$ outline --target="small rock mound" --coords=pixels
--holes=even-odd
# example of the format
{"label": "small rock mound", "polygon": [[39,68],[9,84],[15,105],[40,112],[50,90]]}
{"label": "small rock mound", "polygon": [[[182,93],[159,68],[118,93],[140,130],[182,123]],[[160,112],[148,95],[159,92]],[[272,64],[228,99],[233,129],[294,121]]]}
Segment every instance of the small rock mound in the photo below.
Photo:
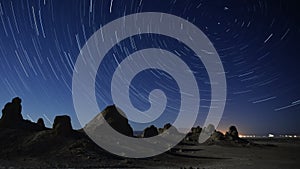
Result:
{"label": "small rock mound", "polygon": [[143,132],[142,137],[145,138],[153,137],[158,135],[159,133],[158,134],[158,130],[154,125],[150,125],[152,126],[146,128]]}
{"label": "small rock mound", "polygon": [[53,130],[54,130],[56,134],[60,135],[64,135],[66,136],[72,134],[73,131],[71,123],[71,118],[69,116],[65,115],[61,116],[56,116],[53,124]]}

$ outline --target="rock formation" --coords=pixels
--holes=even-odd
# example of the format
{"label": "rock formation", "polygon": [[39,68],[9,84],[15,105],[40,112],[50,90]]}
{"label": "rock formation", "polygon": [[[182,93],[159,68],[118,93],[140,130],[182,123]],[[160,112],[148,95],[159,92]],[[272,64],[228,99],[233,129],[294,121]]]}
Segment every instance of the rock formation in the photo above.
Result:
{"label": "rock formation", "polygon": [[210,135],[215,131],[215,126],[211,124],[210,124],[206,127],[204,127],[204,132]]}
{"label": "rock formation", "polygon": [[[115,130],[121,134],[128,136],[133,137],[133,130],[131,126],[129,125],[128,120],[126,117],[125,113],[123,112],[114,105],[112,105],[107,107],[93,119],[84,127],[85,131],[87,131],[93,133],[98,133],[97,131],[99,130],[104,123],[105,121]],[[101,134],[100,130],[99,131]]]}
{"label": "rock formation", "polygon": [[12,102],[7,103],[2,111],[2,116],[0,121],[0,125],[1,127],[14,128],[19,128],[21,125],[22,121],[24,121],[21,113],[22,109],[21,102],[23,101],[18,97],[17,97],[13,99]]}
{"label": "rock formation", "polygon": [[165,124],[163,128],[158,129],[159,133],[167,132],[167,134],[171,134],[178,135],[179,133],[177,129],[169,123]]}
{"label": "rock formation", "polygon": [[129,125],[128,120],[126,117],[126,116],[121,110],[117,109],[117,107],[113,105],[112,106],[108,106],[102,113],[102,114],[104,118],[112,128],[113,128],[120,133],[123,134],[127,136],[133,136],[133,130],[131,126]]}
{"label": "rock formation", "polygon": [[147,129],[144,129],[142,136],[143,138],[147,138],[156,136],[160,133],[158,133],[158,129],[153,125],[150,125],[152,126],[145,128]]}
{"label": "rock formation", "polygon": [[61,135],[67,136],[68,135],[72,134],[73,131],[71,123],[71,118],[69,116],[65,115],[63,116],[56,116],[53,124],[53,129],[56,134]]}
{"label": "rock formation", "polygon": [[[211,124],[207,125],[209,126],[203,128],[203,129],[199,126],[191,128],[191,130],[186,136],[184,141],[186,141],[190,143],[191,143],[195,144],[194,143],[198,144],[199,142],[201,143],[206,141],[215,131],[215,126]],[[200,136],[201,133],[201,138]]]}
{"label": "rock formation", "polygon": [[22,106],[21,104],[22,100],[18,97],[16,97],[10,102],[5,105],[2,111],[2,116],[0,120],[0,128],[22,129],[29,130],[42,130],[46,129],[45,126],[42,126],[36,123],[34,123],[28,120],[24,120],[21,113],[22,111]]}
{"label": "rock formation", "polygon": [[192,127],[191,132],[194,133],[200,133],[202,130],[203,129],[199,126],[195,127]]}
{"label": "rock formation", "polygon": [[230,126],[229,131],[226,132],[225,137],[226,139],[231,140],[238,140],[239,139],[239,135],[236,127],[234,126]]}
{"label": "rock formation", "polygon": [[223,133],[219,131],[216,131],[211,135],[210,139],[215,142],[217,142],[225,139],[225,137]]}
{"label": "rock formation", "polygon": [[195,142],[195,143],[198,142],[199,136],[202,130],[203,129],[199,126],[191,128],[191,131],[186,135],[185,139],[186,141]]}
{"label": "rock formation", "polygon": [[37,122],[38,126],[39,124],[40,126],[45,128],[45,126],[43,118],[39,118]]}
{"label": "rock formation", "polygon": [[247,146],[252,143],[247,140],[240,138],[239,137],[237,128],[234,126],[230,126],[228,131],[227,131],[225,135],[221,132],[217,131],[214,132],[206,142],[208,144],[216,144],[223,145],[240,146]]}

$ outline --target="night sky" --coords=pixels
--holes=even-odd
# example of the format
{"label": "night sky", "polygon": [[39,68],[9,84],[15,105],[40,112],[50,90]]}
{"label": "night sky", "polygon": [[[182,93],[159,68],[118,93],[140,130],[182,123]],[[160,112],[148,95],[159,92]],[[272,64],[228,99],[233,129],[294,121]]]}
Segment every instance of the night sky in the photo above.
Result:
{"label": "night sky", "polygon": [[[227,83],[227,98],[225,110],[218,129],[224,131],[231,125],[237,125],[242,134],[265,134],[270,132],[286,134],[300,134],[300,92],[299,59],[300,18],[297,1],[233,0],[136,0],[132,1],[112,0],[43,0],[39,1],[27,0],[22,1],[0,0],[0,102],[2,107],[16,95],[23,99],[23,117],[35,121],[42,116],[47,126],[51,126],[55,115],[67,114],[71,116],[74,128],[81,128],[74,110],[72,96],[72,76],[75,63],[81,49],[88,39],[102,26],[125,15],[142,12],[160,12],[172,14],[187,20],[202,30],[213,44],[222,61],[226,75]],[[185,45],[169,37],[151,34],[145,34],[125,39],[109,51],[98,71],[106,73],[97,74],[96,85],[96,93],[98,105],[101,110],[113,103],[110,94],[110,83],[114,72],[119,62],[135,51],[151,47],[168,50],[179,56],[193,71],[200,87],[201,105],[199,116],[195,125],[201,125],[207,113],[210,102],[210,87],[208,75],[201,61],[196,59],[193,52]],[[150,91],[157,88],[162,89],[168,98],[168,106],[165,112],[154,124],[159,127],[168,122],[173,122],[178,112],[180,96],[177,84],[168,74],[158,70],[145,70],[137,75],[133,80],[130,92],[130,97],[134,106],[141,110],[146,110],[150,107],[147,98]],[[138,131],[151,123],[141,125],[132,123],[133,127]]]}

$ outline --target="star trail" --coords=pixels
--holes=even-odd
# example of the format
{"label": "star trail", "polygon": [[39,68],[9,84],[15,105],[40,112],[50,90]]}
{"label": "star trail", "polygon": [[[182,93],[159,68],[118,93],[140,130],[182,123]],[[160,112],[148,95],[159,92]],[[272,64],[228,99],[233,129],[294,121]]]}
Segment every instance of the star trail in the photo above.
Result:
{"label": "star trail", "polygon": [[[225,110],[220,124],[217,128],[223,129],[232,124],[239,126],[242,133],[253,134],[262,134],[270,132],[287,133],[300,133],[298,121],[300,117],[300,94],[299,57],[300,19],[297,7],[297,1],[237,0],[233,1],[225,0],[134,0],[130,1],[114,0],[76,0],[68,1],[42,0],[38,1],[28,0],[21,1],[13,0],[0,0],[0,102],[2,106],[17,95],[23,99],[23,117],[35,121],[42,116],[47,126],[51,126],[55,115],[66,114],[70,115],[75,128],[81,128],[74,111],[72,99],[72,77],[75,63],[81,49],[88,39],[100,28],[111,21],[126,15],[142,12],[160,12],[172,14],[188,20],[202,30],[213,44],[219,55],[224,67],[227,80],[227,98]],[[189,65],[200,87],[201,107],[196,125],[201,125],[210,105],[211,100],[209,78],[201,61],[197,60],[193,51],[182,43],[169,37],[157,35],[142,34],[128,38],[112,48],[106,56],[104,62],[98,70],[106,74],[97,74],[96,93],[98,103],[101,110],[113,103],[110,94],[110,84],[113,73],[121,61],[135,51],[151,47],[159,48],[170,51],[178,56]],[[145,110],[149,108],[148,94],[152,89],[159,88],[166,92],[168,99],[167,109],[161,121],[156,121],[156,125],[161,126],[167,122],[172,122],[176,116],[180,100],[177,84],[169,74],[158,70],[148,70],[140,73],[132,81],[130,95],[133,104],[141,110]],[[136,130],[141,129],[139,125],[133,124]]]}

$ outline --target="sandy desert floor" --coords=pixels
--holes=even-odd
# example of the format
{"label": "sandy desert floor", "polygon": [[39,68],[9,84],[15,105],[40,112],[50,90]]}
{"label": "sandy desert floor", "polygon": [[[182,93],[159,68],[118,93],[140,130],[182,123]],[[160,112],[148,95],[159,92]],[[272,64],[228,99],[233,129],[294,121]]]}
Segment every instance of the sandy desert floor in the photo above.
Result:
{"label": "sandy desert floor", "polygon": [[[235,169],[252,169],[256,168],[265,169],[278,169],[299,168],[300,164],[300,158],[299,154],[300,150],[300,142],[298,141],[292,142],[294,141],[262,140],[258,140],[257,143],[264,144],[271,144],[276,146],[267,145],[260,147],[227,147],[214,145],[210,146],[197,146],[198,149],[204,149],[194,153],[198,156],[209,157],[210,158],[205,159],[197,159],[199,162],[199,164],[195,164],[194,167],[202,168]],[[211,157],[222,158],[220,159],[210,159]]]}
{"label": "sandy desert floor", "polygon": [[294,169],[298,169],[300,165],[300,158],[299,154],[300,150],[300,139],[255,139],[257,140],[251,140],[263,146],[238,147],[214,145],[180,146],[176,147],[173,152],[169,152],[158,156],[145,159],[121,159],[123,158],[113,160],[111,159],[107,160],[102,157],[98,159],[97,155],[92,155],[83,160],[70,159],[70,157],[60,157],[54,158],[50,156],[48,158],[28,157],[13,159],[1,159],[0,163],[3,169],[8,167],[15,168],[147,168],[151,169],[158,168],[175,168],[180,169],[180,168],[219,169]]}
{"label": "sandy desert floor", "polygon": [[147,162],[147,168],[187,168],[194,167],[192,168],[219,169],[286,169],[295,169],[299,168],[300,164],[300,158],[299,154],[300,150],[300,140],[271,139],[256,139],[255,142],[260,144],[264,146],[250,147],[234,147],[215,145],[209,145],[211,146],[203,145],[190,147],[182,146],[178,146],[181,150],[181,152],[177,152],[176,155],[181,158],[174,159],[168,162],[174,162],[167,165],[163,162],[163,166],[158,162]]}

